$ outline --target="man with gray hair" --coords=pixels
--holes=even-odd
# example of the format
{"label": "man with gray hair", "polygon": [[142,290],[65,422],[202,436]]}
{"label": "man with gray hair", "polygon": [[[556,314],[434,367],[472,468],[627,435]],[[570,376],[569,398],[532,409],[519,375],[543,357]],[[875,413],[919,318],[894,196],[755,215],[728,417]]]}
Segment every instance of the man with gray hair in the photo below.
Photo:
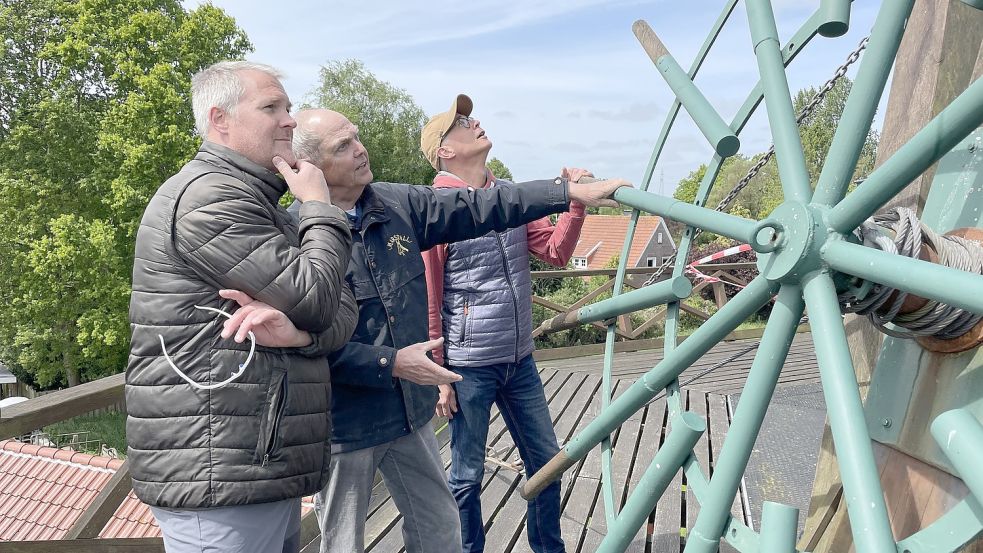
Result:
{"label": "man with gray hair", "polygon": [[[197,130],[204,140],[195,157],[157,190],[146,210],[137,233],[130,312],[132,338],[126,378],[128,460],[135,494],[151,507],[162,531],[167,552],[297,552],[300,544],[300,498],[318,491],[327,481],[330,451],[330,381],[325,356],[348,341],[356,322],[355,299],[343,280],[350,257],[351,238],[345,213],[333,205],[321,170],[309,163],[295,160],[290,147],[295,123],[276,69],[248,62],[221,62],[199,72],[192,80],[192,101]],[[277,202],[288,189],[304,202],[296,222]]]}
{"label": "man with gray hair", "polygon": [[[458,381],[461,377],[433,362],[429,352],[443,343],[443,338],[429,341],[427,293],[421,252],[441,243],[470,239],[521,225],[569,208],[571,200],[592,206],[619,204],[609,199],[616,189],[629,183],[616,179],[586,185],[559,178],[491,189],[437,189],[427,186],[374,182],[367,151],[359,140],[358,130],[345,116],[330,110],[300,111],[294,145],[297,158],[310,159],[323,171],[333,203],[346,211],[354,244],[346,279],[352,284],[358,306],[358,321],[351,342],[329,356],[333,390],[332,416],[334,424],[330,477],[327,485],[316,497],[315,506],[322,532],[322,553],[355,553],[363,551],[365,523],[374,476],[379,469],[403,520],[402,532],[407,553],[457,553],[461,551],[460,517],[446,480],[431,421],[437,401],[437,385]],[[300,211],[307,208],[301,197]]]}

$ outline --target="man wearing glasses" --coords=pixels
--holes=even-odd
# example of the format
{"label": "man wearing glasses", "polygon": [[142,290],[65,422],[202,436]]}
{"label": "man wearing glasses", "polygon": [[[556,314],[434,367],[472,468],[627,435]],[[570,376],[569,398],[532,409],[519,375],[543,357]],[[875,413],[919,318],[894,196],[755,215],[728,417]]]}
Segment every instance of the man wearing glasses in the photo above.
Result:
{"label": "man wearing glasses", "polygon": [[[423,253],[429,297],[430,338],[443,338],[443,346],[432,351],[435,360],[463,378],[458,382],[440,385],[436,414],[450,418],[452,460],[448,484],[457,502],[461,521],[464,553],[483,552],[485,539],[480,500],[491,406],[496,403],[522,458],[527,477],[535,473],[559,451],[542,383],[533,356],[530,254],[557,267],[565,266],[574,251],[585,216],[584,204],[571,200],[569,211],[560,214],[555,225],[548,217],[518,227],[451,244],[437,246]],[[474,103],[467,96],[458,95],[450,110],[432,117],[421,135],[421,149],[437,172],[433,187],[446,190],[518,188],[525,186],[498,179],[485,167],[492,144],[477,118],[470,117]],[[560,484],[557,480],[527,505],[528,542],[535,553],[555,553],[565,551],[560,531]],[[575,182],[587,172],[563,169],[562,175]]]}
{"label": "man wearing glasses", "polygon": [[379,469],[395,504],[403,516],[402,532],[407,553],[447,553],[461,550],[461,536],[457,506],[449,490],[432,425],[438,386],[461,378],[432,361],[427,352],[441,346],[441,339],[429,341],[427,327],[427,293],[421,252],[441,243],[470,239],[525,224],[568,209],[572,200],[589,205],[616,205],[610,198],[618,187],[629,185],[623,180],[602,181],[591,185],[572,183],[563,178],[528,183],[523,186],[488,189],[437,189],[427,186],[373,182],[368,153],[358,138],[358,130],[344,115],[328,110],[307,110],[298,114],[293,146],[297,158],[311,161],[323,171],[333,203],[347,212],[353,239],[352,259],[346,276],[355,293],[359,317],[351,341],[329,357],[332,385],[332,452],[328,485],[317,495],[316,508],[322,532],[321,552],[346,553],[363,551],[365,522],[375,473]]}

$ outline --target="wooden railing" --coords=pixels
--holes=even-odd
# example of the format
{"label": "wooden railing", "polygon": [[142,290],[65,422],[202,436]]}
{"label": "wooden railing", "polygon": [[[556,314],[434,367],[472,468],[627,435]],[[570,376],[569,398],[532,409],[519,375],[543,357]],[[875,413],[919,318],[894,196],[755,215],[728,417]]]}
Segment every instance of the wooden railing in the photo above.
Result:
{"label": "wooden railing", "polygon": [[[567,314],[596,301],[601,296],[613,289],[616,269],[588,269],[580,270],[537,271],[532,272],[534,294],[532,299],[533,303],[560,314]],[[718,309],[727,303],[726,282],[741,288],[749,283],[733,273],[757,268],[755,263],[716,263],[693,266],[697,270],[712,280],[696,279],[691,297],[696,297],[707,287],[711,288]],[[572,278],[586,278],[606,275],[607,280],[587,293],[570,305],[560,305],[544,297],[535,294],[537,280]],[[615,332],[618,337],[624,340],[638,340],[651,328],[663,320],[666,315],[666,307],[662,306],[635,327],[629,315],[618,316]],[[626,270],[625,288],[623,292],[641,287],[642,283],[658,269],[650,267],[639,267]],[[681,302],[680,309],[706,321],[712,315],[702,310]],[[533,332],[534,338],[548,332],[549,325],[544,321]],[[588,324],[603,330],[607,328],[601,321]],[[665,272],[665,279],[671,274],[671,268]]]}
{"label": "wooden railing", "polygon": [[[132,538],[96,539],[132,488],[128,463],[124,463],[61,540],[3,542],[0,547],[5,553],[71,552],[76,553],[120,553],[130,551],[144,553],[165,553],[162,538]],[[123,402],[125,375],[121,373],[71,388],[56,391],[0,410],[0,439],[7,439],[22,435],[50,424],[66,420]],[[319,529],[312,510],[302,520],[301,539],[305,546],[318,537]]]}
{"label": "wooden railing", "polygon": [[[63,552],[82,553],[120,553],[130,551],[144,553],[165,553],[162,538],[130,538],[96,539],[132,488],[128,463],[124,463],[61,540],[3,542],[0,546],[3,552],[16,553]],[[0,410],[0,440],[21,436],[46,426],[122,403],[125,375],[121,373],[68,389],[51,392]],[[586,305],[613,288],[615,269],[571,270],[533,272],[533,279],[581,278],[605,275],[607,280],[569,306],[560,305],[538,296],[533,296],[533,302],[553,311],[564,313]],[[623,344],[615,349],[622,350],[638,347],[659,347],[655,340],[635,340],[665,316],[665,307],[638,326],[633,326],[628,316],[620,316],[617,332],[619,337],[636,342]],[[747,284],[730,273],[736,270],[747,269],[754,264],[742,263],[696,267],[704,273],[742,286]],[[319,529],[312,510],[302,520],[302,543],[305,547],[319,537]],[[537,358],[550,358],[595,353],[592,346],[537,351]],[[723,284],[702,282],[695,285],[694,295],[707,286],[712,286],[719,307],[726,301]],[[634,268],[628,270],[628,275],[640,275],[646,278],[655,268]],[[705,319],[711,315],[684,304],[683,310]],[[632,281],[626,279],[626,285],[634,287]],[[601,322],[594,325],[603,328]],[[536,335],[543,331],[537,328]]]}

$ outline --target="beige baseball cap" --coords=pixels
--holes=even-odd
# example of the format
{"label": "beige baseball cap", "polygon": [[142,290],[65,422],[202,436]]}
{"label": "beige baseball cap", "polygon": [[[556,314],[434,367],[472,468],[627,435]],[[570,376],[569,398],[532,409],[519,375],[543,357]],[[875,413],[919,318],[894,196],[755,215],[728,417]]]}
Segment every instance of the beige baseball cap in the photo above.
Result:
{"label": "beige baseball cap", "polygon": [[448,111],[432,116],[422,129],[420,143],[421,150],[426,158],[434,168],[438,170],[438,161],[437,152],[443,138],[453,127],[458,115],[470,116],[473,109],[473,102],[467,95],[458,94]]}

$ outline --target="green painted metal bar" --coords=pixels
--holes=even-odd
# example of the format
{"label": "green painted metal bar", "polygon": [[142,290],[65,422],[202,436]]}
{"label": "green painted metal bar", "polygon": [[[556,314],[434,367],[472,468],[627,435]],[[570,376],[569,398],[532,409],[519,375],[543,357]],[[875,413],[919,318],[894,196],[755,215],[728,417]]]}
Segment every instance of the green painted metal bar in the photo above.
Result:
{"label": "green painted metal bar", "polygon": [[[784,66],[788,67],[791,63],[804,48],[808,44],[817,36],[819,27],[825,22],[825,18],[821,10],[817,10],[796,32],[787,42],[786,46],[782,48],[782,53]],[[749,93],[731,124],[735,131],[740,133],[759,103],[763,100],[763,83],[760,79]]]}
{"label": "green painted metal bar", "polygon": [[774,285],[762,277],[758,277],[720,309],[711,320],[700,326],[686,341],[622,393],[608,408],[592,421],[576,436],[550,461],[527,481],[521,490],[522,497],[528,500],[532,498],[597,445],[640,408],[647,403],[681,373],[738,326],[748,317],[769,301]]}
{"label": "green painted metal bar", "polygon": [[914,553],[947,553],[957,551],[961,551],[963,547],[983,534],[983,508],[973,496],[968,496],[961,501],[927,527],[898,542],[898,551]]}
{"label": "green painted metal bar", "polygon": [[[606,524],[611,525],[618,513],[618,506],[614,499],[614,492],[612,464],[613,449],[610,436],[606,436],[601,443],[601,492],[604,505]],[[605,339],[604,363],[601,394],[602,412],[610,406],[613,390],[612,376],[614,352],[614,339]],[[607,330],[607,335],[615,335],[614,329],[616,325],[611,324]]]}
{"label": "green painted metal bar", "polygon": [[[792,36],[782,51],[784,64],[788,66],[817,34],[817,29],[826,20],[818,9]],[[653,176],[655,167],[666,143],[669,131],[682,106],[677,99],[670,108],[645,171],[642,190],[647,190]],[[726,4],[695,59],[689,73],[691,80],[695,78],[710,48],[739,0],[730,0]],[[611,488],[610,443],[605,439],[601,444],[602,486],[606,517],[610,524],[617,512],[606,488]],[[763,98],[760,80],[751,91],[733,119],[731,126],[739,133]],[[609,325],[605,347],[604,372],[602,379],[602,390],[606,390],[602,399],[602,408],[606,408],[610,397],[610,376],[612,368],[615,334],[613,325]],[[664,352],[667,357],[676,347],[679,306],[678,302],[672,302],[667,306]],[[622,288],[630,244],[637,224],[639,211],[634,209],[629,225],[615,281],[614,295],[619,295]],[[696,195],[695,205],[704,205],[724,159],[714,154]],[[687,259],[692,238],[693,227],[689,227],[681,240],[673,273],[674,277],[681,276]],[[682,411],[677,378],[666,386],[666,399],[671,418]],[[756,543],[757,535],[741,523],[731,520],[728,524],[728,531],[745,541],[741,543]],[[696,490],[703,479],[703,474],[697,471],[699,478],[695,474],[689,479]]]}
{"label": "green painted metal bar", "polygon": [[[614,488],[611,465],[612,450],[609,437],[601,442],[602,495],[606,520],[609,525],[613,522],[618,513],[618,507],[614,500]],[[644,173],[641,189],[647,191],[657,163],[668,139],[668,134],[682,106],[679,101],[675,100],[669,110]],[[688,73],[691,79],[695,78],[716,39],[740,0],[728,0],[696,56]],[[612,394],[612,378],[614,347],[616,337],[615,324],[609,324],[606,332],[605,349],[602,376],[602,411],[609,406]],[[633,209],[624,241],[619,264],[616,273],[612,297],[618,297],[622,292],[630,250],[640,212]],[[670,325],[667,318],[665,335],[668,336]],[[678,304],[674,303],[667,308],[670,313],[674,305],[678,312]],[[682,253],[684,264],[688,249]]]}
{"label": "green painted metal bar", "polygon": [[[797,56],[817,35],[817,31],[823,20],[820,12],[816,11],[796,32],[789,40],[783,51],[784,62],[787,67]],[[739,133],[746,124],[763,98],[762,83],[759,81],[748,95],[730,125]],[[714,154],[708,164],[708,168],[696,194],[694,205],[701,206],[705,205],[713,185],[721,169],[724,159]],[[664,336],[664,351],[666,356],[675,349],[678,330],[679,305],[676,301],[668,305]],[[694,227],[690,226],[684,233],[677,254],[673,275],[678,276],[682,274],[692,241]],[[666,401],[671,417],[681,412],[681,405],[678,381],[674,380],[666,387]]]}
{"label": "green painted metal bar", "polygon": [[684,553],[713,553],[717,551],[720,538],[728,521],[733,498],[737,492],[756,439],[804,309],[800,286],[787,284],[782,286],[753,361],[727,436],[714,469],[706,499],[701,501],[701,508],[695,524],[688,536]]}
{"label": "green painted metal bar", "polygon": [[978,78],[951,103],[881,166],[872,172],[862,184],[830,210],[826,221],[832,229],[844,234],[851,232],[922,173],[959,143],[964,138],[983,123],[983,78]]}
{"label": "green painted metal bar", "polygon": [[834,286],[831,277],[826,273],[814,272],[804,278],[804,296],[814,331],[813,337],[827,410],[827,416],[838,458],[845,461],[838,464],[840,471],[855,549],[867,553],[896,553],[895,545],[869,436],[867,432],[861,399]]}
{"label": "green painted metal bar", "polygon": [[983,427],[969,411],[960,408],[947,411],[937,416],[931,425],[931,434],[960,477],[978,502],[983,501],[983,473],[980,469],[980,462],[983,458]]}
{"label": "green painted metal bar", "polygon": [[640,191],[634,188],[622,187],[617,190],[614,197],[617,201],[643,211],[686,223],[746,243],[753,243],[757,222],[728,214],[719,212],[667,197]]}
{"label": "green painted metal bar", "polygon": [[684,299],[690,295],[693,287],[689,279],[683,276],[679,276],[657,283],[583,307],[575,311],[560,314],[545,322],[544,329],[553,332],[558,331],[593,322],[602,321],[635,311]]}
{"label": "green painted metal bar", "polygon": [[769,0],[746,0],[746,6],[754,50],[763,86],[766,107],[776,153],[778,169],[785,199],[806,203],[812,195],[801,142],[786,75],[773,11]]}
{"label": "green painted metal bar", "polygon": [[695,122],[697,126],[720,157],[729,157],[736,153],[741,146],[738,138],[713,107],[685,71],[681,68],[649,25],[644,20],[637,20],[632,27],[633,31],[641,45],[658,69],[664,79]]}
{"label": "green painted metal bar", "polygon": [[851,92],[847,100],[819,178],[812,203],[831,205],[842,199],[850,184],[886,82],[890,74],[904,31],[904,23],[911,11],[914,0],[893,0],[882,4],[871,32],[869,43],[859,67]]}
{"label": "green painted metal bar", "polygon": [[665,441],[646,470],[639,482],[635,492],[628,499],[621,513],[608,528],[608,532],[597,549],[597,553],[623,553],[656,505],[659,499],[685,459],[691,452],[700,437],[706,430],[706,420],[691,412],[684,412],[672,419],[672,427]]}
{"label": "green painted metal bar", "polygon": [[893,254],[841,240],[829,240],[821,250],[822,258],[833,268],[841,272],[912,293],[925,298],[929,298],[976,313],[983,313],[983,276],[936,264]]}
{"label": "green painted metal bar", "polygon": [[799,510],[790,506],[766,500],[763,505],[761,525],[761,537],[760,550],[769,553],[796,553],[795,545]]}
{"label": "green painted metal bar", "polygon": [[962,0],[963,3],[972,7],[983,10],[983,0]]}
{"label": "green painted metal bar", "polygon": [[848,31],[849,27],[851,0],[821,0],[819,10],[823,16],[824,22],[819,28],[819,33],[825,37],[838,37],[844,35]]}

